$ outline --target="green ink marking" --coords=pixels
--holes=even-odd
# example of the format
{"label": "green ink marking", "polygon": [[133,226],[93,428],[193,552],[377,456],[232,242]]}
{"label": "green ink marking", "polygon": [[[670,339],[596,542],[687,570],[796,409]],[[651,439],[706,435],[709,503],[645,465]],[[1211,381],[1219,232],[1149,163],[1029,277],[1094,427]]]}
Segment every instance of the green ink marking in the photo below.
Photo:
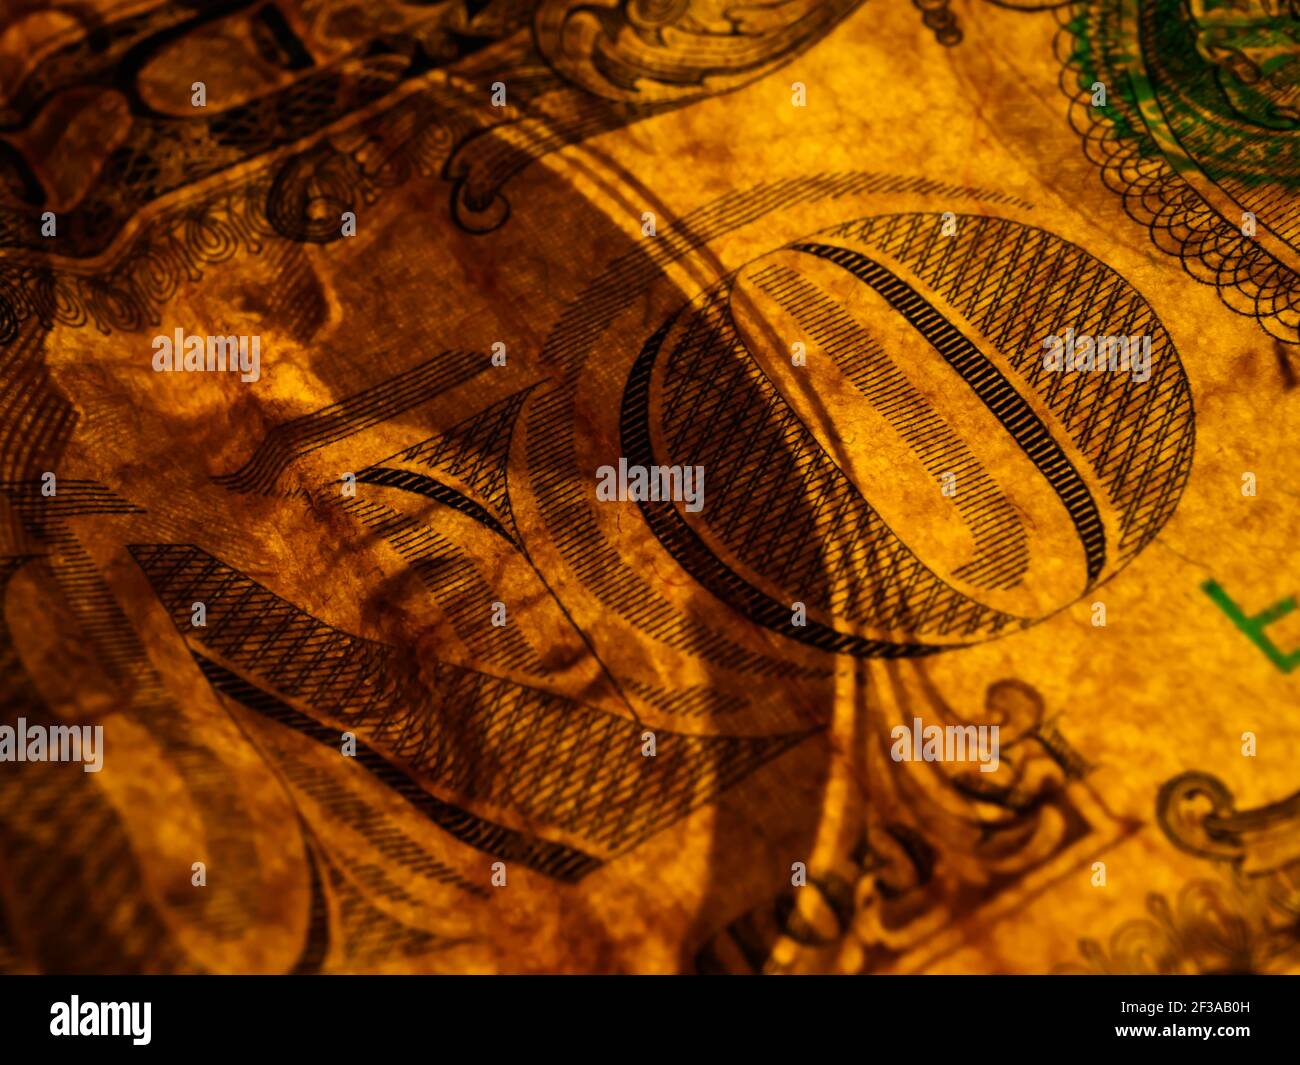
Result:
{"label": "green ink marking", "polygon": [[1258,647],[1281,672],[1289,673],[1300,665],[1300,649],[1287,653],[1282,652],[1263,632],[1266,627],[1296,610],[1297,602],[1293,596],[1272,605],[1259,614],[1248,617],[1215,581],[1210,580],[1201,585],[1202,589],[1243,633]]}

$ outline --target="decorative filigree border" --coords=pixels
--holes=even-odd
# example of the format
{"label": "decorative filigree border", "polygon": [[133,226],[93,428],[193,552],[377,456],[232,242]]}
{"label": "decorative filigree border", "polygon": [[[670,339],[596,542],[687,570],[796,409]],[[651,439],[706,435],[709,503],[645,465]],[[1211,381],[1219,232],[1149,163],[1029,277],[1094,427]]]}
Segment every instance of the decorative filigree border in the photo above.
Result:
{"label": "decorative filigree border", "polygon": [[1078,942],[1083,963],[1062,967],[1061,973],[1190,974],[1288,972],[1300,963],[1300,792],[1260,808],[1239,810],[1229,788],[1209,773],[1186,772],[1164,783],[1156,799],[1156,819],[1168,839],[1181,851],[1227,866],[1227,876],[1217,879],[1199,878],[1187,882],[1173,900],[1154,892],[1145,897],[1148,916],[1127,921],[1112,933],[1106,944],[1087,936]]}
{"label": "decorative filigree border", "polygon": [[[1112,90],[1104,107],[1093,108],[1085,71],[1078,58],[1085,45],[1084,28],[1095,16],[1096,3],[1077,5],[1056,13],[1060,26],[1053,45],[1062,67],[1059,87],[1070,100],[1069,121],[1080,136],[1086,156],[1101,169],[1103,183],[1122,198],[1125,211],[1134,221],[1146,226],[1153,242],[1165,253],[1179,258],[1184,271],[1200,283],[1215,286],[1223,303],[1235,313],[1254,318],[1269,335],[1288,344],[1300,344],[1300,275],[1277,261],[1258,242],[1246,236],[1205,201],[1170,165],[1136,107]],[[1114,89],[1115,79],[1108,80],[1108,88]]]}

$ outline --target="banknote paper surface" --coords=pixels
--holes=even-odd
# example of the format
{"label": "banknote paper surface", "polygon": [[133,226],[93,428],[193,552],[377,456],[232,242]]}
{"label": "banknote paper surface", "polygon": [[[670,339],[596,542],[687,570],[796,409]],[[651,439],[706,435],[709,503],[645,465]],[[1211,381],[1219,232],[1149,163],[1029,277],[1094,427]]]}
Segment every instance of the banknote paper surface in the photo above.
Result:
{"label": "banknote paper surface", "polygon": [[0,971],[27,973],[1295,973],[1300,956],[1300,9],[1293,0],[911,0],[439,0],[8,3],[0,29]]}

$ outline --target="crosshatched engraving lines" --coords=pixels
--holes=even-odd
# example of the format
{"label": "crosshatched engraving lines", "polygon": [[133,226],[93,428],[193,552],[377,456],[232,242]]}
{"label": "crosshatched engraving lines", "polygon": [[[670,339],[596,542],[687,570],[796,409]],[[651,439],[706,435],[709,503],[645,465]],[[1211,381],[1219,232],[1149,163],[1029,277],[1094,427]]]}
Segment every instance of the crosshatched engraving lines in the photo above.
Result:
{"label": "crosshatched engraving lines", "polygon": [[1060,496],[1074,520],[1087,553],[1088,581],[1095,581],[1106,563],[1105,531],[1098,508],[1083,479],[1027,402],[1001,377],[980,350],[934,310],[907,283],[859,253],[829,245],[798,244],[795,249],[823,257],[847,269],[877,290],[917,328],[957,371],[1010,432]]}
{"label": "crosshatched engraving lines", "polygon": [[670,461],[701,462],[711,471],[708,526],[742,562],[780,587],[798,587],[804,600],[852,621],[863,621],[888,629],[966,635],[1012,623],[1014,619],[970,600],[938,578],[902,543],[832,461],[748,355],[728,312],[729,291],[722,288],[705,296],[688,311],[677,343],[665,353],[663,430]]}
{"label": "crosshatched engraving lines", "polygon": [[[1042,230],[995,217],[964,217],[955,237],[936,239],[934,215],[905,214],[863,219],[830,230],[832,236],[857,240],[894,258],[958,310],[1008,358],[1012,368],[1068,430],[1121,517],[1117,557],[1127,561],[1148,544],[1171,515],[1190,468],[1194,439],[1191,391],[1171,339],[1143,297],[1112,269],[1073,245]],[[1063,334],[1067,327],[1088,335],[1141,333],[1152,336],[1151,379],[1140,386],[1127,374],[1055,374],[1043,368],[1043,337]],[[929,255],[918,241],[920,233],[930,233],[932,243],[949,244],[971,258],[1006,264],[982,289],[967,282],[951,258]]]}
{"label": "crosshatched engraving lines", "polygon": [[[516,812],[533,824],[549,824],[589,841],[593,852],[619,852],[685,815],[808,736],[812,730],[768,736],[693,736],[660,729],[655,759],[639,757],[641,727],[633,721],[599,711],[563,697],[444,662],[416,661],[394,648],[346,634],[290,604],[251,579],[191,545],[132,545],[132,552],[179,631],[202,646],[221,668],[240,673],[339,721],[387,758],[447,789],[465,803],[479,801]],[[201,598],[207,605],[207,627],[190,627],[190,605]],[[259,689],[298,714],[287,702]]]}
{"label": "crosshatched engraving lines", "polygon": [[983,465],[919,392],[910,385],[906,376],[866,328],[852,319],[822,291],[787,268],[771,264],[754,275],[753,280],[785,307],[882,415],[924,464],[937,486],[943,473],[951,473],[963,487],[954,502],[976,541],[977,557],[953,571],[955,575],[979,587],[1006,589],[1018,586],[1028,566],[1028,538],[1017,514]]}
{"label": "crosshatched engraving lines", "polygon": [[480,352],[450,349],[378,384],[319,410],[276,426],[266,435],[253,454],[237,471],[213,477],[217,484],[236,492],[269,492],[286,469],[300,457],[393,417],[462,384],[483,371],[488,362]]}

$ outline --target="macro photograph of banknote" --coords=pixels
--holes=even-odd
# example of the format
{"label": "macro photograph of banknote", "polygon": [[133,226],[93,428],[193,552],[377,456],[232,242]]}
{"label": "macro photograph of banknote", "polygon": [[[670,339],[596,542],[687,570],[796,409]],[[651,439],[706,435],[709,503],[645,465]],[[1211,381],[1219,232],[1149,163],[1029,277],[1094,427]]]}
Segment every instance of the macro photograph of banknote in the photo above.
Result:
{"label": "macro photograph of banknote", "polygon": [[[1300,972],[1300,0],[0,0],[0,973],[22,976],[562,975],[1191,976]],[[92,1002],[47,1017],[52,1036],[105,1034]]]}

